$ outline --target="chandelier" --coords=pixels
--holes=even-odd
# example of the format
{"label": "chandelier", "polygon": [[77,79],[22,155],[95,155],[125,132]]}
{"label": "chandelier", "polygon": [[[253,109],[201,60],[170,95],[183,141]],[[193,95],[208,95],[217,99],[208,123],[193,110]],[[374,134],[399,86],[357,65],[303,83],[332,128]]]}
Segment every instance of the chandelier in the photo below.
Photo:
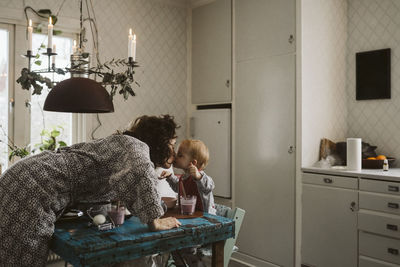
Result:
{"label": "chandelier", "polygon": [[[136,60],[136,35],[132,33],[132,29],[129,29],[128,40],[128,57],[124,59],[113,59],[107,62],[101,63],[99,57],[98,46],[97,27],[93,8],[91,0],[89,5],[88,0],[84,0],[86,5],[88,18],[83,19],[83,0],[80,0],[80,22],[79,43],[78,47],[75,40],[70,59],[70,66],[63,68],[57,68],[55,58],[57,56],[55,44],[53,46],[53,31],[56,17],[51,15],[50,10],[42,10],[36,11],[30,7],[26,7],[24,11],[28,8],[43,18],[41,14],[48,12],[47,41],[47,47],[43,55],[47,56],[47,68],[39,70],[31,70],[32,60],[40,56],[32,53],[32,35],[33,31],[32,22],[29,18],[27,30],[28,47],[27,52],[24,56],[28,59],[28,67],[21,70],[21,75],[16,81],[21,84],[22,88],[28,90],[33,89],[32,94],[41,94],[44,85],[51,89],[45,101],[43,109],[47,111],[83,113],[99,113],[114,112],[114,107],[112,101],[117,92],[123,96],[125,100],[130,96],[135,96],[132,86],[133,83],[139,85],[134,79],[134,68],[138,67]],[[88,21],[92,30],[92,35],[97,65],[92,67],[90,65],[90,54],[84,51],[85,31],[83,24],[84,21]],[[41,74],[52,73],[64,75],[68,73],[72,77],[57,83]],[[121,69],[122,67],[123,71],[116,71]]]}

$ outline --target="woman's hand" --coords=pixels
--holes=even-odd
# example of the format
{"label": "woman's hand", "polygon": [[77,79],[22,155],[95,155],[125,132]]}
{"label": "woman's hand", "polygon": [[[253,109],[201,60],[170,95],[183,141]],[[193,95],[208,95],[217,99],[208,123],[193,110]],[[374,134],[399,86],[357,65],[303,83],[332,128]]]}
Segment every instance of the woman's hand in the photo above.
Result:
{"label": "woman's hand", "polygon": [[181,224],[176,218],[172,217],[168,217],[166,218],[160,219],[156,219],[151,223],[148,224],[149,227],[151,231],[157,231],[166,230],[179,227]]}

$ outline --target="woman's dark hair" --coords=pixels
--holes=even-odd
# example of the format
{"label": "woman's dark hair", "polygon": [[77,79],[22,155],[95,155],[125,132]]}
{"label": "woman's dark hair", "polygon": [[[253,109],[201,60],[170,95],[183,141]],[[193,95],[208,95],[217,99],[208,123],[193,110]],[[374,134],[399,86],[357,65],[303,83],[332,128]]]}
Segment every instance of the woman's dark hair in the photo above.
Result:
{"label": "woman's dark hair", "polygon": [[154,163],[156,167],[164,165],[167,161],[175,152],[171,149],[169,145],[170,139],[177,138],[176,133],[176,129],[180,127],[176,123],[173,116],[167,115],[163,115],[159,117],[155,116],[145,116],[140,117],[135,120],[133,124],[126,130],[121,133],[127,135],[132,136],[147,144],[150,149],[150,160]]}

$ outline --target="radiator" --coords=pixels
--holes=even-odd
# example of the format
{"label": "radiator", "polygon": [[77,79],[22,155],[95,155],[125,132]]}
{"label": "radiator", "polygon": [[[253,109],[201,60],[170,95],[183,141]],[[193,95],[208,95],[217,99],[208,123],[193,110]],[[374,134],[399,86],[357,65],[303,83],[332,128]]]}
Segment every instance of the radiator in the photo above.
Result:
{"label": "radiator", "polygon": [[61,257],[54,253],[55,252],[49,251],[49,253],[47,259],[47,263],[51,263],[55,262],[62,261]]}

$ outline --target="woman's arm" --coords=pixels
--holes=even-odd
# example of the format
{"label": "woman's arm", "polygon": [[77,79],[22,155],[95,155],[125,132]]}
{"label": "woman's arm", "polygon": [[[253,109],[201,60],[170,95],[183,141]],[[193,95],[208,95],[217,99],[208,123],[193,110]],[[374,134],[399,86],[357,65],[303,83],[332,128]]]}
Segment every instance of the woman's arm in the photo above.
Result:
{"label": "woman's arm", "polygon": [[153,163],[151,162],[147,145],[132,138],[129,142],[123,143],[124,150],[122,155],[123,159],[119,162],[118,171],[115,172],[110,179],[110,183],[111,187],[116,194],[116,197],[125,203],[128,209],[144,223],[152,222],[154,220],[161,217],[164,213],[164,212],[161,206],[161,199],[156,188],[157,176],[155,172]]}

